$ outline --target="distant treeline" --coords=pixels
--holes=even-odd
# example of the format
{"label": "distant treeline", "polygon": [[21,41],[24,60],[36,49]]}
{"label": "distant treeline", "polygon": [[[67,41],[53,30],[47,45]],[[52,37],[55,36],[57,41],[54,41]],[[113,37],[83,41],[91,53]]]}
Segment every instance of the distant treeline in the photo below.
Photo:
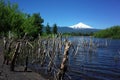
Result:
{"label": "distant treeline", "polygon": [[100,31],[95,33],[94,36],[100,38],[107,38],[120,39],[120,26],[113,26],[110,28],[106,28],[108,29],[102,30]]}
{"label": "distant treeline", "polygon": [[[43,35],[43,33],[49,34],[53,33],[51,34],[56,34],[57,32],[57,25],[55,24],[53,24],[52,28],[52,32],[49,26],[49,24],[48,24],[45,26],[43,24],[44,20],[40,15],[40,13],[34,13],[30,15],[31,14],[24,13],[20,10],[17,4],[11,4],[9,0],[8,1],[2,0],[0,0],[0,35],[3,36],[8,36],[8,33],[10,33],[15,37],[21,37],[25,34],[27,34],[27,36],[36,37],[39,35],[37,34]],[[44,30],[43,32],[43,27],[47,27],[46,28],[45,32]]]}
{"label": "distant treeline", "polygon": [[63,35],[68,36],[91,36],[95,33],[91,32],[89,33],[77,32],[72,32],[70,33],[63,33]]}
{"label": "distant treeline", "polygon": [[65,36],[93,36],[99,38],[107,38],[120,39],[120,26],[112,26],[112,27],[102,30],[101,30],[97,32],[92,32],[88,33],[78,32],[64,33],[62,34]]}

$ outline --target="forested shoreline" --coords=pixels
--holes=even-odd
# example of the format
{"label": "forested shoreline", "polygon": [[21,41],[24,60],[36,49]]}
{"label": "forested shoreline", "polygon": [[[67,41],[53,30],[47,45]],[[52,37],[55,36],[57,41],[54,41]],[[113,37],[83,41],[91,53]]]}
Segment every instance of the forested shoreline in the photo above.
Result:
{"label": "forested shoreline", "polygon": [[116,39],[120,39],[120,26],[112,26],[112,27],[102,30],[98,32],[94,33],[94,36],[100,38],[109,38]]}

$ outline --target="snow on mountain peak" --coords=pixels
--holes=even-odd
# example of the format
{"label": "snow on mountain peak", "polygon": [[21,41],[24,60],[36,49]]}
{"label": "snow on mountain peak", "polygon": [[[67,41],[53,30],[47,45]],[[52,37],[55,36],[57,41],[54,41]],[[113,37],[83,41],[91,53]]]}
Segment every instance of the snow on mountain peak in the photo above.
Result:
{"label": "snow on mountain peak", "polygon": [[92,27],[81,22],[72,26],[70,26],[71,28],[78,29],[92,29],[94,27]]}

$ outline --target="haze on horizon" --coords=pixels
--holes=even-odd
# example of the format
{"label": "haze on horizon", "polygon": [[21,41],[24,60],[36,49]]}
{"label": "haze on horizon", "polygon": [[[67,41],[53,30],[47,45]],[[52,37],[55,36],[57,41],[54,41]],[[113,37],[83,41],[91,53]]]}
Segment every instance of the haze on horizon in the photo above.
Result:
{"label": "haze on horizon", "polygon": [[59,26],[72,26],[74,24],[78,24],[76,23],[82,22],[91,26],[94,28],[100,29],[104,29],[115,25],[120,25],[120,0],[31,0],[33,1],[25,0],[10,0],[11,3],[16,3],[20,6],[19,7],[23,12],[31,14],[36,13],[40,13],[41,16],[44,20],[44,24],[45,26],[48,22],[51,26],[52,25],[55,23]]}

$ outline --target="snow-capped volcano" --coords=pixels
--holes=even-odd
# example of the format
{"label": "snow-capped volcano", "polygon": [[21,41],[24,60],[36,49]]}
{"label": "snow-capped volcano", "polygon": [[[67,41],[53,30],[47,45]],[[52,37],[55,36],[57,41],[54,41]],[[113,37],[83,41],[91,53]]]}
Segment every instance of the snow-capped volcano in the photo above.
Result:
{"label": "snow-capped volcano", "polygon": [[72,26],[70,26],[71,28],[78,29],[93,29],[93,27],[92,27],[81,22]]}

